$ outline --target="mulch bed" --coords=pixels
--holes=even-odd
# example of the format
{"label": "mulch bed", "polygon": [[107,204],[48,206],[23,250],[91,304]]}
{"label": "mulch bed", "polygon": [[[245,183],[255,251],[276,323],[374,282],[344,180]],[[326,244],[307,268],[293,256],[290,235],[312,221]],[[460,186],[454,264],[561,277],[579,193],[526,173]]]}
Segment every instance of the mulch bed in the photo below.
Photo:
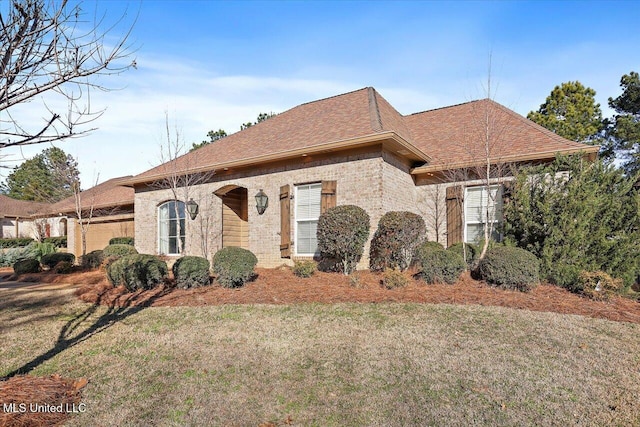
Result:
{"label": "mulch bed", "polygon": [[[407,275],[409,283],[405,288],[387,289],[381,285],[382,274],[365,271],[355,273],[357,280],[340,274],[317,272],[310,278],[297,278],[288,267],[275,269],[256,269],[257,277],[241,288],[227,289],[216,284],[206,287],[186,290],[163,286],[152,290],[129,293],[123,286],[115,288],[109,284],[103,270],[79,271],[65,275],[47,272],[10,278],[26,282],[81,284],[75,293],[82,301],[117,307],[125,307],[142,305],[155,306],[199,306],[233,304],[363,303],[382,303],[391,302],[499,306],[545,312],[580,315],[623,322],[640,323],[640,302],[616,296],[607,302],[593,301],[552,285],[541,284],[529,293],[496,289],[465,274],[455,285],[438,284],[428,285]],[[81,389],[87,380],[73,381],[56,376],[43,378],[28,376],[16,376],[0,383],[0,404],[12,402],[35,402],[53,405],[78,403]],[[0,426],[41,426],[58,425],[64,421],[69,414],[47,413],[1,413]],[[8,272],[0,268],[0,275],[7,279]]]}
{"label": "mulch bed", "polygon": [[[54,375],[47,377],[38,377],[27,375],[15,376],[0,382],[0,405],[4,405],[3,410],[0,414],[0,426],[9,427],[44,427],[61,425],[71,413],[83,411],[84,407],[81,402],[81,390],[87,383],[87,379],[71,380],[63,378],[58,375]],[[9,404],[14,404],[13,409],[5,412],[4,409],[9,409]]]}
{"label": "mulch bed", "polygon": [[608,302],[594,301],[553,285],[541,284],[528,293],[498,289],[476,280],[465,273],[455,285],[438,284],[429,285],[411,278],[408,286],[397,289],[386,289],[381,284],[382,274],[365,271],[356,272],[358,279],[354,284],[351,278],[340,274],[317,272],[310,278],[300,278],[294,275],[289,268],[256,269],[257,278],[238,289],[227,289],[216,284],[207,287],[192,289],[176,289],[166,286],[152,290],[130,293],[123,287],[111,287],[102,274],[102,279],[94,272],[88,272],[91,283],[83,286],[76,291],[76,295],[85,302],[116,306],[148,305],[153,306],[198,306],[232,304],[286,304],[309,303],[373,303],[396,302],[463,304],[509,307],[537,311],[573,314],[624,322],[640,323],[640,303],[626,298],[614,297]]}

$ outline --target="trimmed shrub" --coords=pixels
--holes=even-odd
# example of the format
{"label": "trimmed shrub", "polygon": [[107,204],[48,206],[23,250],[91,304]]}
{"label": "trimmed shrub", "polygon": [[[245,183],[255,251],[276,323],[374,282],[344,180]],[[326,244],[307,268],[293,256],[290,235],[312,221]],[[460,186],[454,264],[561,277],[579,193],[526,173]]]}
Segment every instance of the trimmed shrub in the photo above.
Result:
{"label": "trimmed shrub", "polygon": [[415,251],[414,259],[412,264],[419,268],[422,257],[427,253],[439,251],[444,251],[445,249],[440,243],[434,242],[426,241],[428,242],[424,242],[417,247]]}
{"label": "trimmed shrub", "polygon": [[24,259],[17,262],[13,264],[13,269],[15,274],[19,275],[29,273],[37,273],[41,271],[41,267],[39,261],[33,258],[27,258],[29,259]]}
{"label": "trimmed shrub", "polygon": [[392,211],[384,214],[378,223],[378,227],[372,239],[370,247],[370,267],[372,270],[381,271],[387,268],[399,268],[401,271],[407,269],[411,264],[417,248],[423,242],[426,229],[423,218],[415,213],[404,211]]}
{"label": "trimmed shrub", "polygon": [[423,245],[417,253],[418,260],[416,263],[419,269],[419,276],[426,282],[431,284],[436,283],[441,283],[454,284],[458,279],[461,273],[466,269],[466,265],[462,257],[455,252]]}
{"label": "trimmed shrub", "polygon": [[404,287],[409,283],[409,279],[403,272],[396,268],[392,269],[386,268],[383,274],[382,284],[385,288],[389,289],[393,289],[397,288]]}
{"label": "trimmed shrub", "polygon": [[293,268],[293,273],[297,276],[303,278],[308,278],[312,276],[317,270],[317,266],[315,262],[311,260],[300,260],[295,262]]}
{"label": "trimmed shrub", "polygon": [[56,253],[56,247],[51,243],[46,243],[34,242],[27,247],[31,256],[29,256],[35,258],[39,261],[41,261],[42,257],[51,254]]}
{"label": "trimmed shrub", "polygon": [[53,244],[56,248],[66,248],[67,246],[67,237],[65,236],[61,236],[59,237],[48,237],[43,239],[44,244],[45,243],[49,243]]}
{"label": "trimmed shrub", "polygon": [[12,248],[5,251],[0,251],[0,267],[8,267],[13,266],[14,263],[23,259],[30,258],[32,256],[27,246],[23,248]]}
{"label": "trimmed shrub", "polygon": [[210,276],[209,272],[210,266],[210,262],[205,258],[194,256],[186,256],[176,260],[172,267],[173,274],[176,281],[177,287],[186,288],[205,286],[210,284]]}
{"label": "trimmed shrub", "polygon": [[335,260],[341,264],[341,269],[344,274],[349,274],[354,270],[364,251],[364,246],[369,235],[370,223],[369,215],[360,207],[353,205],[344,205],[331,208],[320,215],[317,226],[318,249],[323,260]]}
{"label": "trimmed shrub", "polygon": [[607,273],[602,271],[590,272],[584,271],[580,273],[576,282],[571,289],[572,291],[586,296],[592,299],[602,301],[608,301],[610,297],[619,292],[623,287],[623,279],[614,279]]}
{"label": "trimmed shrub", "polygon": [[59,261],[52,269],[52,271],[57,274],[68,274],[72,272],[73,270],[73,263],[68,261]]}
{"label": "trimmed shrub", "polygon": [[75,261],[75,255],[71,253],[55,252],[57,253],[48,254],[41,257],[41,263],[51,269],[59,263],[59,262],[64,261],[70,263],[72,266]]}
{"label": "trimmed shrub", "polygon": [[138,254],[137,250],[133,246],[126,244],[110,244],[103,249],[103,256],[106,258],[114,256],[119,257],[123,256],[128,255]]}
{"label": "trimmed shrub", "polygon": [[123,285],[131,292],[143,289],[151,289],[162,283],[168,275],[168,269],[165,262],[152,255],[142,254],[134,254],[124,256],[116,260],[107,267],[107,277],[112,285],[116,286]]}
{"label": "trimmed shrub", "polygon": [[465,260],[463,253],[464,250],[466,250],[466,262],[467,266],[471,267],[475,265],[478,257],[480,253],[480,249],[476,245],[469,243],[464,243],[460,242],[454,244],[446,250],[456,253]]}
{"label": "trimmed shrub", "polygon": [[489,250],[484,258],[480,260],[474,276],[491,284],[503,288],[524,291],[530,291],[539,281],[539,260],[531,253],[523,249],[505,246],[501,246]]}
{"label": "trimmed shrub", "polygon": [[104,260],[103,250],[95,250],[88,253],[81,257],[80,262],[83,268],[92,269],[99,268]]}
{"label": "trimmed shrub", "polygon": [[133,246],[134,244],[134,238],[132,237],[114,237],[109,240],[109,245],[120,244],[130,245]]}
{"label": "trimmed shrub", "polygon": [[25,247],[36,241],[30,238],[2,238],[0,241],[0,248],[14,248]]}
{"label": "trimmed shrub", "polygon": [[237,247],[228,247],[220,250],[213,256],[213,270],[216,275],[218,280],[222,286],[230,288],[242,286],[255,275],[254,268],[257,263],[257,259],[253,253],[248,250]]}

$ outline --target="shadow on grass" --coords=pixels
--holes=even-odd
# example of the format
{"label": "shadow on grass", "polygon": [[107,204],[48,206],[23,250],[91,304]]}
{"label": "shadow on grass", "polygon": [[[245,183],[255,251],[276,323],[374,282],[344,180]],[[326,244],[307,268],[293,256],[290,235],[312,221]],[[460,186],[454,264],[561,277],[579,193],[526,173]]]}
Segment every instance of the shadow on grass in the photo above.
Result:
{"label": "shadow on grass", "polygon": [[[101,304],[106,292],[102,292],[95,303],[71,319],[63,326],[53,347],[49,350],[26,363],[22,366],[10,372],[5,377],[0,377],[1,382],[17,375],[27,374],[45,362],[68,349],[107,329],[118,322],[130,316],[135,314],[152,305],[155,300],[171,291],[167,287],[163,287],[148,298],[140,302],[136,301],[133,294],[123,301],[119,301],[117,306],[114,301],[108,305]],[[92,323],[87,326],[82,325],[102,307],[107,307],[106,312],[102,314]]]}

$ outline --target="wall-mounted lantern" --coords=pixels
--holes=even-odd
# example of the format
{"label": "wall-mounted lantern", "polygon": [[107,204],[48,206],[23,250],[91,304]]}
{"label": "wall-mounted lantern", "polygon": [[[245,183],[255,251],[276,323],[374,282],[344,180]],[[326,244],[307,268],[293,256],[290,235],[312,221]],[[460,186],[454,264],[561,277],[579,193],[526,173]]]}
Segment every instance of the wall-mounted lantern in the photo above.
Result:
{"label": "wall-mounted lantern", "polygon": [[265,211],[268,206],[268,196],[264,193],[262,189],[260,189],[258,193],[255,195],[256,203],[256,208],[259,215],[262,215]]}
{"label": "wall-mounted lantern", "polygon": [[199,209],[199,207],[197,203],[191,198],[186,204],[186,209],[189,214],[190,218],[193,220],[197,217]]}

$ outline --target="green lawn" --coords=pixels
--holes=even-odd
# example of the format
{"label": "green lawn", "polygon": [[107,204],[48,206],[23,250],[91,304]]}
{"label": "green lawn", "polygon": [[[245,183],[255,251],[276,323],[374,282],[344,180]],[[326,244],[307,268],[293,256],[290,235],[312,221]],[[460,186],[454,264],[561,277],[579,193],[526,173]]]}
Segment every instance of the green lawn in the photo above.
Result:
{"label": "green lawn", "polygon": [[255,426],[266,421],[281,425],[289,416],[295,425],[339,426],[476,425],[640,425],[640,326],[583,317],[488,307],[404,304],[363,304],[268,306],[169,307],[111,311],[75,301],[68,291],[17,292],[0,290],[0,377],[35,360],[34,376],[57,373],[70,378],[87,377],[90,381],[82,396],[88,412],[73,416],[68,425],[168,425],[222,425]]}

